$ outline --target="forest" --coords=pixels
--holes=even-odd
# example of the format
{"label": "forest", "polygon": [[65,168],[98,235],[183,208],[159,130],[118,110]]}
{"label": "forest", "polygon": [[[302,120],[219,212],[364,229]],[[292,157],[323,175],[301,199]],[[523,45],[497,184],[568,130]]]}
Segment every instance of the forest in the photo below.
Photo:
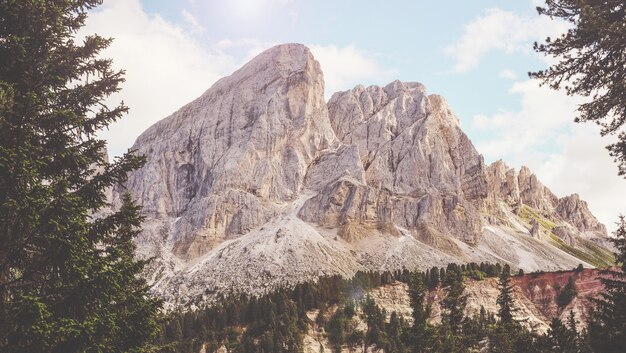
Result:
{"label": "forest", "polygon": [[[316,282],[301,283],[290,289],[278,290],[260,297],[235,295],[219,298],[214,304],[194,311],[172,312],[163,323],[158,343],[167,352],[216,352],[220,349],[230,352],[302,352],[304,348],[303,337],[310,329],[321,335],[330,343],[333,352],[364,352],[368,351],[397,352],[605,352],[600,314],[596,312],[589,323],[577,322],[572,311],[566,322],[554,318],[547,333],[541,334],[533,331],[516,317],[517,308],[512,294],[511,271],[508,265],[471,263],[466,265],[450,264],[445,268],[434,267],[424,272],[397,271],[393,272],[358,272],[349,280],[339,276],[323,277]],[[468,297],[463,293],[466,279],[481,280],[488,277],[497,277],[499,286],[498,312],[487,312],[482,306],[480,312],[470,317],[464,316]],[[409,319],[394,312],[390,313],[381,308],[369,294],[372,289],[395,282],[408,283],[412,314]],[[431,303],[427,301],[428,290],[442,288],[446,294],[442,302],[441,324],[432,323]],[[575,285],[571,279],[559,293],[558,305],[563,308],[577,295]],[[319,352],[324,352],[324,347],[320,344]],[[574,271],[582,271],[581,265]]]}

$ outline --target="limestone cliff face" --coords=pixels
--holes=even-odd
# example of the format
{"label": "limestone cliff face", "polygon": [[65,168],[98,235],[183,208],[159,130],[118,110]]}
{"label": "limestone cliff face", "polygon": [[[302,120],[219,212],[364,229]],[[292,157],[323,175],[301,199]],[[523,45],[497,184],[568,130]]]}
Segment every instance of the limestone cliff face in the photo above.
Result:
{"label": "limestone cliff face", "polygon": [[487,177],[489,184],[489,190],[494,199],[505,201],[512,206],[519,206],[523,204],[531,207],[544,213],[553,213],[559,200],[552,192],[539,181],[536,175],[532,173],[528,167],[524,166],[518,171],[506,165],[502,160],[498,160],[487,167]]}
{"label": "limestone cliff face", "polygon": [[[488,167],[462,130],[454,113],[442,97],[427,94],[423,84],[395,81],[383,87],[359,87],[334,94],[327,104],[324,100],[324,82],[320,66],[306,47],[298,44],[287,44],[268,49],[233,74],[218,81],[200,97],[148,129],[137,140],[133,148],[148,158],[145,166],[131,174],[126,186],[142,206],[146,221],[137,243],[140,255],[156,257],[147,274],[156,291],[173,305],[212,299],[213,295],[230,291],[259,293],[326,274],[350,275],[354,271],[442,266],[450,262],[506,262],[529,271],[571,268],[584,261],[574,257],[546,238],[546,228],[532,234],[528,211],[550,220],[533,220],[542,225],[554,223],[570,233],[576,247],[582,232],[602,236],[602,227],[589,212],[585,203],[575,198],[557,199],[526,167],[517,172],[499,161]],[[113,199],[119,198],[120,190],[115,190]]]}
{"label": "limestone cliff face", "polygon": [[[343,180],[328,187],[323,194],[306,204],[301,215],[307,220],[321,224],[328,224],[329,214],[336,214],[340,208],[359,216],[339,219],[332,226],[341,227],[343,234],[349,237],[365,233],[372,227],[382,230],[393,230],[398,227],[408,230],[416,238],[425,238],[424,230],[430,228],[452,235],[469,243],[476,243],[480,236],[482,223],[478,208],[487,191],[483,160],[459,126],[458,121],[443,98],[435,95],[426,95],[424,85],[396,81],[384,87],[357,87],[352,90],[335,94],[328,103],[331,123],[338,137],[344,144],[357,146],[365,174],[365,181]],[[330,203],[331,198],[339,202]]]}
{"label": "limestone cliff face", "polygon": [[319,64],[305,46],[289,45],[277,47],[260,55],[232,75],[219,81],[204,94],[169,117],[157,123],[140,136],[133,147],[149,159],[147,165],[131,176],[128,187],[141,202],[149,222],[157,222],[172,243],[175,255],[194,258],[205,253],[226,239],[237,237],[266,222],[277,213],[276,203],[292,200],[300,193],[308,166],[318,155],[320,150],[328,148],[335,138],[329,120],[323,96],[323,79]]}

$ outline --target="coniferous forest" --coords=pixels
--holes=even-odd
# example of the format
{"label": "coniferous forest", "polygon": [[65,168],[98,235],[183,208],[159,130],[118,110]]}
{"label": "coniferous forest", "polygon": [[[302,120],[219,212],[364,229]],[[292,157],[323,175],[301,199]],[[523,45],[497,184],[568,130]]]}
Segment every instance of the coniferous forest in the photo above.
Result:
{"label": "coniferous forest", "polygon": [[[0,353],[15,353],[236,352],[303,352],[307,334],[322,338],[333,352],[495,352],[623,353],[626,349],[626,219],[620,217],[613,239],[616,265],[599,273],[604,290],[596,299],[586,322],[579,322],[572,313],[565,322],[554,318],[547,333],[537,333],[520,320],[511,277],[524,272],[511,273],[510,265],[477,263],[432,268],[424,271],[358,272],[350,279],[332,275],[253,297],[235,293],[167,312],[143,275],[151,259],[137,257],[135,240],[142,230],[142,210],[129,194],[122,191],[118,209],[112,209],[108,194],[113,187],[123,190],[129,174],[144,165],[145,158],[131,151],[110,161],[103,152],[108,144],[98,135],[127,114],[129,108],[123,103],[110,104],[111,97],[123,93],[124,71],[114,69],[112,60],[100,56],[113,40],[94,34],[77,37],[91,11],[103,3],[99,0],[0,0]],[[564,89],[567,94],[587,97],[590,101],[579,106],[577,121],[598,123],[602,134],[617,137],[608,148],[621,176],[626,175],[626,21],[624,0],[546,0],[538,15],[564,20],[572,26],[563,36],[534,44],[535,51],[557,60],[557,64],[529,75],[554,89]],[[486,278],[498,278],[497,312],[482,311],[467,317],[468,298],[464,288],[468,280],[480,281]],[[412,315],[405,317],[378,305],[371,291],[398,282],[407,285]],[[566,307],[578,294],[573,279],[558,291],[557,306]],[[427,293],[434,290],[442,291],[440,321],[433,321],[433,304]]]}
{"label": "coniferous forest", "polygon": [[[158,343],[167,352],[214,352],[221,348],[229,352],[302,352],[304,347],[303,337],[307,332],[314,331],[328,340],[334,352],[350,351],[413,352],[621,352],[623,341],[606,339],[609,334],[620,338],[621,309],[613,307],[615,297],[612,290],[597,301],[602,304],[591,316],[589,323],[577,322],[572,311],[566,322],[554,318],[547,333],[537,334],[516,317],[517,305],[513,296],[512,274],[508,265],[473,263],[466,265],[449,264],[445,269],[435,267],[425,272],[411,272],[407,270],[394,272],[359,272],[349,280],[339,276],[323,277],[314,283],[301,283],[290,289],[279,290],[260,297],[234,296],[220,299],[213,305],[198,310],[171,313],[162,325]],[[471,317],[465,316],[466,297],[463,293],[466,279],[481,280],[488,277],[498,277],[498,312],[488,312],[483,308]],[[410,318],[404,317],[395,312],[386,312],[370,295],[371,290],[397,281],[408,284],[412,314]],[[427,299],[428,291],[439,288],[446,292],[441,304],[441,323],[432,324],[431,304]],[[575,295],[575,285],[570,281],[561,291],[557,301],[562,306]],[[614,277],[607,277],[605,284],[614,283]]]}

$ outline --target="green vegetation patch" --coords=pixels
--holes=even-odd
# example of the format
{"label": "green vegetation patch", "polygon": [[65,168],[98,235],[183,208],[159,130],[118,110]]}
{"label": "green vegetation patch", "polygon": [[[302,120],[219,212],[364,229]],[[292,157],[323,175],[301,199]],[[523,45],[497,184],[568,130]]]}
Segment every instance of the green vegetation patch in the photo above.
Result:
{"label": "green vegetation patch", "polygon": [[551,232],[550,236],[554,244],[560,249],[571,255],[576,257],[598,268],[604,268],[612,266],[615,264],[615,259],[612,253],[609,251],[588,240],[577,237],[576,240],[585,251],[582,250],[569,245],[564,242]]}
{"label": "green vegetation patch", "polygon": [[538,211],[526,205],[522,205],[520,211],[520,216],[526,223],[530,223],[531,219],[535,219],[539,224],[543,228],[548,232],[551,232],[552,228],[558,226],[554,222],[540,215]]}

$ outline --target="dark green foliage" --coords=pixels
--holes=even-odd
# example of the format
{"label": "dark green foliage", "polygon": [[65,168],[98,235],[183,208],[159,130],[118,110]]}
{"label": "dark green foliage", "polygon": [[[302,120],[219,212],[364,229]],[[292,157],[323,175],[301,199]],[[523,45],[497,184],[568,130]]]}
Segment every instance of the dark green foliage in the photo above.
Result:
{"label": "dark green foliage", "polygon": [[138,208],[127,195],[120,210],[105,216],[99,216],[106,205],[106,190],[125,181],[128,172],[143,165],[143,158],[127,154],[109,164],[103,155],[105,143],[94,136],[127,112],[123,104],[109,108],[104,101],[118,90],[124,73],[112,70],[110,60],[97,57],[112,41],[93,34],[76,43],[74,35],[83,25],[89,10],[100,4],[97,0],[20,1],[0,0],[0,352],[140,352],[157,332],[156,316],[161,303],[149,297],[147,284],[137,277],[145,265],[145,261],[135,261],[132,238],[139,232],[141,221]]}
{"label": "dark green foliage", "polygon": [[463,322],[465,308],[467,301],[467,296],[463,295],[464,288],[463,269],[451,263],[446,270],[446,280],[445,282],[447,295],[442,302],[442,322],[450,331],[454,335],[458,333]]}
{"label": "dark green foliage", "polygon": [[347,320],[344,310],[340,309],[335,312],[335,313],[330,320],[327,326],[326,331],[328,334],[328,338],[333,347],[333,352],[341,353],[342,345],[345,343],[346,339],[345,335]]}
{"label": "dark green foliage", "polygon": [[409,330],[409,325],[394,311],[391,315],[389,320],[389,324],[386,325],[387,336],[387,340],[386,345],[382,348],[386,352],[392,352],[401,353],[408,352],[407,342],[405,340],[406,335]]}
{"label": "dark green foliage", "polygon": [[576,333],[572,331],[561,322],[561,320],[555,318],[553,319],[548,332],[546,341],[547,341],[546,347],[550,352],[571,353],[575,353],[578,351],[576,339]]}
{"label": "dark green foliage", "polygon": [[512,295],[513,291],[513,286],[510,282],[510,269],[508,264],[504,266],[504,270],[500,272],[499,283],[500,293],[497,299],[498,308],[498,315],[501,324],[506,325],[511,325],[515,323],[513,316],[516,310],[513,299]]}
{"label": "dark green foliage", "polygon": [[572,276],[570,276],[566,285],[558,294],[556,299],[558,306],[562,308],[568,305],[573,299],[573,298],[577,296],[577,289],[574,281]]}
{"label": "dark green foliage", "polygon": [[616,255],[617,263],[621,268],[614,270],[606,270],[602,272],[601,280],[605,289],[600,298],[594,300],[595,305],[595,309],[592,313],[588,326],[590,343],[594,351],[611,353],[623,351],[626,346],[626,221],[622,215],[613,239],[613,241],[617,250]]}
{"label": "dark green foliage", "polygon": [[577,323],[574,317],[574,313],[572,310],[568,317],[567,324],[563,324],[560,319],[553,319],[547,334],[540,339],[539,346],[541,352],[578,353],[590,353],[592,352],[588,344],[588,339],[586,331],[578,332]]}
{"label": "dark green foliage", "polygon": [[564,35],[554,39],[548,37],[543,45],[535,43],[535,50],[559,61],[547,69],[530,74],[531,77],[537,78],[554,89],[564,88],[568,95],[578,95],[592,97],[590,101],[579,106],[576,121],[591,121],[600,125],[602,135],[619,133],[618,142],[607,147],[619,166],[619,175],[626,175],[626,133],[620,131],[626,119],[626,87],[623,82],[626,75],[626,15],[626,7],[623,0],[596,1],[592,0],[547,0],[544,7],[537,8],[539,14],[567,21],[572,26]]}
{"label": "dark green foliage", "polygon": [[365,334],[365,347],[373,346],[381,348],[385,347],[388,343],[386,335],[385,325],[386,315],[385,311],[378,306],[372,298],[367,296],[362,304],[364,319],[367,325],[367,331]]}
{"label": "dark green foliage", "polygon": [[421,273],[417,272],[413,274],[411,282],[409,284],[409,294],[412,311],[413,325],[409,333],[405,335],[407,338],[407,345],[411,348],[412,352],[424,352],[429,351],[430,347],[434,344],[434,328],[428,322],[431,312],[431,307],[426,300],[427,291]]}
{"label": "dark green foliage", "polygon": [[429,270],[431,271],[426,273],[429,275],[425,276],[428,278],[428,287],[429,289],[433,289],[439,286],[440,282],[440,275],[439,268],[435,267]]}

